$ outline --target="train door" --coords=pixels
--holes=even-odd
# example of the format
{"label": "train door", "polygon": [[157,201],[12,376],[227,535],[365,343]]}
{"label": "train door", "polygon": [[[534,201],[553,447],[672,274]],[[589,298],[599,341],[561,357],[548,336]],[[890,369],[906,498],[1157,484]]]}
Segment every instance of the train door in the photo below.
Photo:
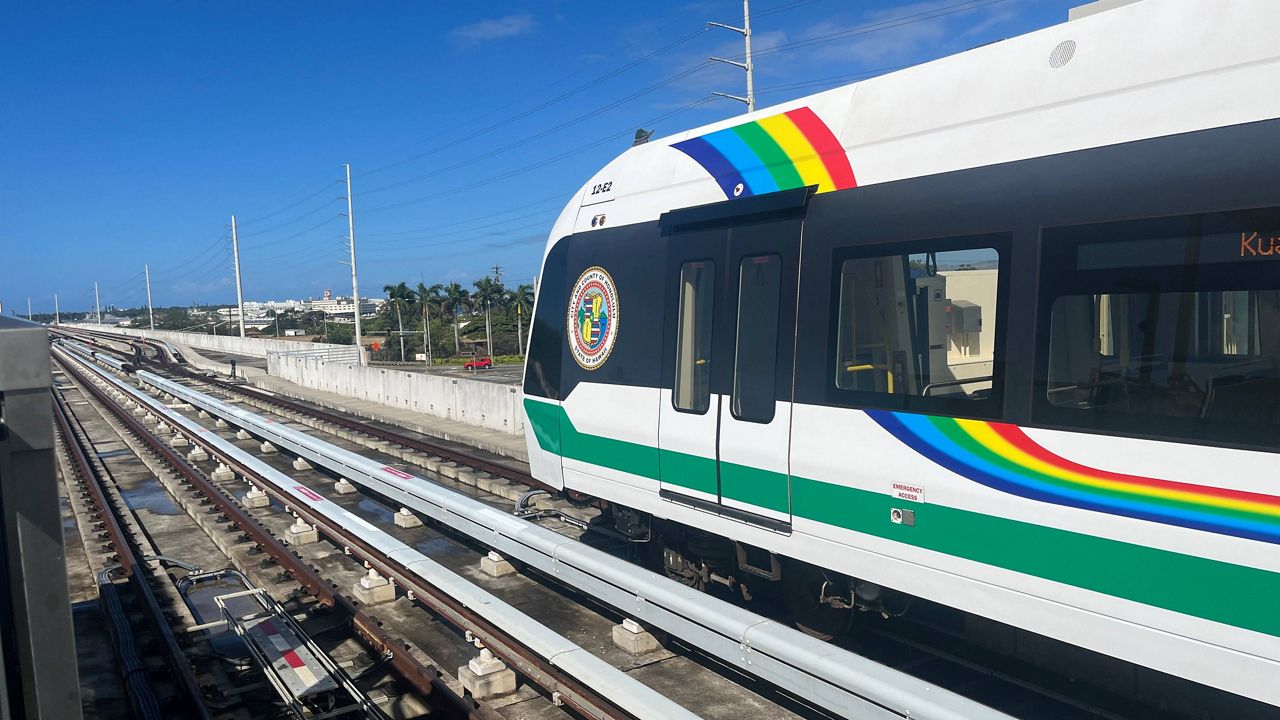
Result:
{"label": "train door", "polygon": [[738,221],[714,227],[672,233],[668,261],[668,366],[671,390],[661,406],[659,434],[661,487],[666,497],[773,527],[790,524],[789,450],[796,289],[801,221],[795,214],[789,217]]}
{"label": "train door", "polygon": [[720,395],[712,386],[713,370],[721,361],[714,340],[723,293],[723,271],[728,234],[728,228],[721,226],[671,234],[664,283],[667,290],[664,365],[664,379],[670,379],[669,390],[664,380],[659,415],[659,459],[661,492],[703,503],[719,504],[719,481],[716,461]]}

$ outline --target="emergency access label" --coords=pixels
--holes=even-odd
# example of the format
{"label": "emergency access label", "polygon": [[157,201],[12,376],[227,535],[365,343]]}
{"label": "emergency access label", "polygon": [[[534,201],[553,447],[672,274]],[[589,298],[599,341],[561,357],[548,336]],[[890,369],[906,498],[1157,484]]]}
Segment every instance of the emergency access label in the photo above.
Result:
{"label": "emergency access label", "polygon": [[891,488],[891,494],[898,499],[921,503],[925,503],[925,491],[923,487],[897,482],[893,482]]}

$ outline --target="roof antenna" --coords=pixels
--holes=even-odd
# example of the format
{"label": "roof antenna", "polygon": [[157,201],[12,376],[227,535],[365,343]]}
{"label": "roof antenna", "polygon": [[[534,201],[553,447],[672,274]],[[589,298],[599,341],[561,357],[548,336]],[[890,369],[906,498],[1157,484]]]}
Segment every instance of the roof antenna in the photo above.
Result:
{"label": "roof antenna", "polygon": [[646,130],[642,128],[638,128],[635,133],[632,146],[633,147],[647,143],[651,137],[654,131],[652,130]]}

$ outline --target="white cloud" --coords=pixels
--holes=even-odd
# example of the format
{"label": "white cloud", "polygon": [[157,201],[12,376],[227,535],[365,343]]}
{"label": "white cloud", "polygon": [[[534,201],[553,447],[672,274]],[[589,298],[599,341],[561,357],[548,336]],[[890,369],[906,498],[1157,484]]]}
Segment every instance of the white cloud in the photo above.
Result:
{"label": "white cloud", "polygon": [[531,34],[537,30],[537,23],[530,14],[519,14],[484,20],[455,28],[452,32],[453,37],[464,42],[475,43]]}

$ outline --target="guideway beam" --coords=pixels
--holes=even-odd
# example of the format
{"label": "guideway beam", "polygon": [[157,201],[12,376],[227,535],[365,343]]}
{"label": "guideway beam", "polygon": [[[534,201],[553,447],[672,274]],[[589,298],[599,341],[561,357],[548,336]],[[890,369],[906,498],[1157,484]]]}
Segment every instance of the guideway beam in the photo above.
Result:
{"label": "guideway beam", "polygon": [[[69,373],[91,394],[110,409],[123,424],[207,497],[240,529],[275,560],[294,580],[323,605],[340,608],[350,617],[353,630],[379,654],[389,656],[391,665],[422,694],[438,699],[449,711],[448,718],[471,718],[475,709],[441,680],[433,668],[423,666],[404,650],[402,642],[389,635],[376,620],[369,617],[338,593],[306,563],[278,542],[263,526],[232,502],[218,489],[197,473],[163,442],[150,433],[142,422],[113,403],[106,392],[99,389],[81,369],[91,371],[95,377],[123,390],[138,402],[160,414],[174,416],[185,428],[194,424],[137,390],[122,383],[96,367],[55,350],[55,354]],[[229,461],[229,456],[219,454]]]}
{"label": "guideway beam", "polygon": [[[422,601],[435,600],[433,608],[461,624],[474,626],[496,655],[504,647],[511,651],[505,659],[528,677],[545,677],[564,702],[591,717],[629,717],[658,720],[696,720],[698,716],[522,613],[517,609],[466,580],[230,442],[95,366],[76,360],[77,365],[88,370],[117,389],[149,407],[180,431],[276,494],[304,520],[358,550],[380,574],[416,580],[413,586]],[[340,604],[365,621],[365,629],[377,628],[344,597],[334,591],[300,559],[285,551],[278,561],[322,602]],[[196,473],[188,471],[190,480],[207,486],[212,500],[261,545],[278,545],[265,529]],[[167,446],[147,434],[148,443],[180,467],[186,466]],[[389,642],[383,645],[395,657],[409,657]],[[147,432],[119,407],[121,420],[133,421],[142,433]],[[107,394],[89,384],[90,389],[104,398]]]}
{"label": "guideway beam", "polygon": [[863,718],[912,718],[918,720],[1008,720],[1007,715],[919,679],[814,638],[619,559],[424,479],[417,477],[143,370],[135,375],[144,384],[176,396],[239,427],[245,427],[289,453],[362,486],[406,508],[480,541],[505,557],[522,562],[612,606],[647,625],[661,629],[742,670],[835,713]]}

